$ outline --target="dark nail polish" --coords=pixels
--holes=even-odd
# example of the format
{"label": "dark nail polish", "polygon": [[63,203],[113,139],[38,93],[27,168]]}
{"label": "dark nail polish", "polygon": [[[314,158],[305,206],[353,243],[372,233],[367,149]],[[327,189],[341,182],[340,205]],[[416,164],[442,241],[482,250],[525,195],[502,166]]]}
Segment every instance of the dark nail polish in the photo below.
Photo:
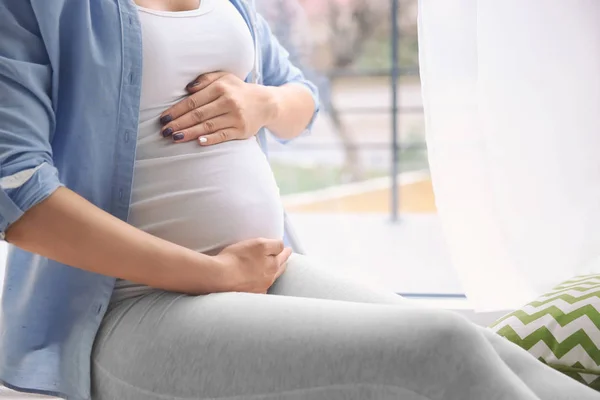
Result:
{"label": "dark nail polish", "polygon": [[171,135],[173,133],[173,129],[169,127],[162,131],[162,135],[163,137],[167,137]]}
{"label": "dark nail polish", "polygon": [[171,115],[166,115],[160,118],[160,122],[163,126],[164,125],[172,121],[172,119]]}
{"label": "dark nail polish", "polygon": [[182,139],[184,138],[184,134],[180,132],[179,133],[175,133],[172,137],[173,137],[173,140],[177,141]]}
{"label": "dark nail polish", "polygon": [[200,82],[199,81],[195,81],[190,83],[186,86],[189,88],[191,88],[199,85]]}

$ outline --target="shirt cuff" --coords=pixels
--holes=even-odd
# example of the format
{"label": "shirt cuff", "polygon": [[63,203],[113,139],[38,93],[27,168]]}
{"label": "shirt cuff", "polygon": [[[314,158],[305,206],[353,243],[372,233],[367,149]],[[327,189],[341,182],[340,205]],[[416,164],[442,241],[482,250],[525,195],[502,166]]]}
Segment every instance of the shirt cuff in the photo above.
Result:
{"label": "shirt cuff", "polygon": [[63,186],[59,181],[57,168],[47,162],[43,162],[36,167],[24,170],[10,176],[1,178],[0,181],[0,240],[4,240],[6,231],[10,225],[17,221],[27,210],[44,200],[60,187]]}
{"label": "shirt cuff", "polygon": [[273,134],[272,136],[280,143],[285,144],[296,139],[301,137],[311,135],[313,126],[319,114],[320,110],[320,103],[318,91],[315,85],[314,85],[309,81],[291,81],[285,84],[295,84],[300,86],[306,89],[310,94],[313,99],[314,105],[314,110],[311,119],[303,131],[299,135],[292,139],[282,139]]}

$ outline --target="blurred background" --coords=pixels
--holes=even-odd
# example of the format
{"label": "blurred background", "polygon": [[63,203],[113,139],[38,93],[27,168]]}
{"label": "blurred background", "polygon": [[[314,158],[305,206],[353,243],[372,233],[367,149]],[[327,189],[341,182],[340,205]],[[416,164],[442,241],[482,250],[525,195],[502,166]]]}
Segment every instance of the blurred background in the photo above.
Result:
{"label": "blurred background", "polygon": [[417,0],[256,0],[259,11],[269,22],[275,35],[290,53],[290,57],[320,88],[322,108],[311,135],[285,145],[272,142],[270,146],[271,161],[286,206],[305,251],[328,268],[355,275],[403,294],[416,297],[462,298],[463,290],[450,264],[438,220],[428,169],[424,119],[420,85],[417,34]]}

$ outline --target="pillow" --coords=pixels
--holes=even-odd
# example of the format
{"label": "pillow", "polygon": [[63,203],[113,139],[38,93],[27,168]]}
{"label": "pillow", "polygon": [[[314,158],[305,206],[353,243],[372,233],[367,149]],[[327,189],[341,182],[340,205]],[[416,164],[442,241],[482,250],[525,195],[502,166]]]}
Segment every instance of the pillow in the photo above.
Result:
{"label": "pillow", "polygon": [[522,347],[541,361],[600,392],[600,275],[592,275],[580,276],[564,282],[524,307],[501,318],[490,326],[491,330]]}

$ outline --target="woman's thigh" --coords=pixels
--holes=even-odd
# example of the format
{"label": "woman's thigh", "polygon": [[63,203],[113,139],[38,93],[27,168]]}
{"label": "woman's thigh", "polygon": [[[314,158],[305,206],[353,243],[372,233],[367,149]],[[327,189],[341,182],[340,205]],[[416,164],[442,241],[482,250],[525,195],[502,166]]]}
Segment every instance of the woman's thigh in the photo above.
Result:
{"label": "woman's thigh", "polygon": [[415,308],[414,304],[391,291],[371,286],[352,278],[330,272],[324,264],[320,264],[317,260],[301,255],[293,254],[288,261],[286,270],[270,289],[268,294],[347,301],[363,303],[386,304],[402,305],[409,308]]}
{"label": "woman's thigh", "polygon": [[140,400],[192,398],[199,399],[368,400],[373,399],[433,400],[478,400],[483,399],[532,400],[537,398],[499,359],[487,341],[460,317],[445,312],[409,309],[402,307],[272,295],[228,293],[191,297],[156,291],[141,298],[125,301],[109,311],[98,334],[93,353],[93,396],[95,400]]}
{"label": "woman's thigh", "polygon": [[[271,288],[270,293],[274,294],[312,298],[341,300],[351,302],[386,304],[415,309],[415,304],[388,290],[369,286],[350,278],[330,273],[325,265],[320,264],[309,257],[297,255],[293,255],[288,263],[286,271]],[[572,379],[552,369],[540,362],[523,349],[485,328],[473,325],[475,330],[491,345],[498,356],[540,399],[567,399],[600,398],[600,394],[595,393]]]}

